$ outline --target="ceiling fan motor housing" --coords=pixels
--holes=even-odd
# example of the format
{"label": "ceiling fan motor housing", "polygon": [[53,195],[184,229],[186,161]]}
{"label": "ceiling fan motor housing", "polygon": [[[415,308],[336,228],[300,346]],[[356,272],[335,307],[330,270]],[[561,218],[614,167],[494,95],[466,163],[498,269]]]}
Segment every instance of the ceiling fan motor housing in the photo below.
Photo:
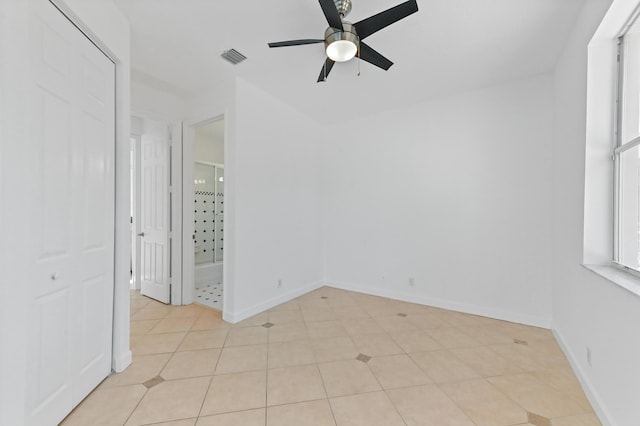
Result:
{"label": "ceiling fan motor housing", "polygon": [[358,36],[356,30],[355,26],[351,23],[343,22],[343,27],[344,31],[335,28],[329,27],[325,32],[325,48],[327,48],[333,43],[339,41],[345,41],[353,43],[356,46],[358,53],[360,49],[360,41]]}

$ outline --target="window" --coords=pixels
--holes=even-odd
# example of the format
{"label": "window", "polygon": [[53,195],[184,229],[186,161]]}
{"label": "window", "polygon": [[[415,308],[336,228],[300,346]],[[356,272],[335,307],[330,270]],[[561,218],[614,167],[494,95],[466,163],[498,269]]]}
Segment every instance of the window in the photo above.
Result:
{"label": "window", "polygon": [[640,272],[640,20],[637,20],[619,40],[618,57],[619,70],[618,76],[617,124],[616,145],[614,153],[615,169],[615,204],[614,261],[618,264]]}

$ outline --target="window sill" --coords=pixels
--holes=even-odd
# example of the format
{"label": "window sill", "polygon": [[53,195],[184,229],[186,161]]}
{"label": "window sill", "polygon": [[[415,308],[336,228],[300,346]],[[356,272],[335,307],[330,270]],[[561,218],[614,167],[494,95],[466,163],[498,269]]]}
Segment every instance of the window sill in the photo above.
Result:
{"label": "window sill", "polygon": [[640,296],[640,277],[637,276],[629,272],[623,270],[615,266],[599,265],[594,265],[584,264],[582,266],[613,283],[638,296]]}

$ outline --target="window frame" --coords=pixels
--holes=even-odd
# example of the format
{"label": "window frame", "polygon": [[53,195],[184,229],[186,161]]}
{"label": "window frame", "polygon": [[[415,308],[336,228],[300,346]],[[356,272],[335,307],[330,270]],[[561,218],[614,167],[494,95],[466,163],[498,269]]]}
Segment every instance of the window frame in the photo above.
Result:
{"label": "window frame", "polygon": [[619,262],[620,256],[620,238],[619,234],[620,226],[620,163],[620,151],[618,150],[622,144],[621,127],[622,129],[622,104],[624,73],[624,39],[627,29],[617,38],[616,73],[616,91],[614,111],[614,147],[611,157],[613,161],[613,180],[614,184],[613,193],[613,252],[613,256],[612,263],[617,266],[629,269]]}
{"label": "window frame", "polygon": [[616,71],[616,86],[614,112],[614,146],[611,156],[613,163],[613,180],[614,184],[613,193],[613,255],[612,264],[618,268],[640,277],[640,267],[637,269],[625,264],[620,260],[621,256],[621,248],[622,240],[621,236],[622,210],[621,206],[622,200],[622,169],[621,165],[623,153],[640,145],[640,135],[626,142],[622,138],[623,131],[625,76],[625,38],[628,32],[639,18],[638,12],[636,11],[617,39]]}

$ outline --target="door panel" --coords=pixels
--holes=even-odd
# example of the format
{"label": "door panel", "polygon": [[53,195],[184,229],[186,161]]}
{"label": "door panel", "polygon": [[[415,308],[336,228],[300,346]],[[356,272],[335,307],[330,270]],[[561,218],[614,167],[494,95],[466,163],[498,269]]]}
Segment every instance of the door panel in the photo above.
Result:
{"label": "door panel", "polygon": [[[40,138],[42,145],[39,161],[41,167],[38,170],[42,192],[39,197],[42,201],[43,210],[50,214],[41,215],[38,222],[41,239],[39,258],[43,261],[47,258],[61,256],[70,254],[71,232],[71,215],[73,207],[71,202],[72,188],[71,183],[73,178],[71,136],[72,105],[66,100],[39,87],[37,95],[36,104],[39,108],[39,113],[36,121],[42,123],[39,134],[35,137]],[[63,93],[66,87],[61,86],[58,91]]]}
{"label": "door panel", "polygon": [[83,153],[79,163],[77,180],[79,199],[75,202],[79,207],[75,227],[79,233],[76,239],[78,275],[74,302],[83,307],[81,315],[73,318],[75,335],[80,339],[79,347],[74,348],[79,358],[74,366],[77,376],[74,388],[73,405],[77,404],[111,372],[111,357],[113,316],[115,192],[115,65],[85,37],[79,34],[76,47],[78,56],[77,69],[80,74],[77,89],[77,128],[79,133],[78,144],[73,153]]}
{"label": "door panel", "polygon": [[[71,327],[72,285],[74,281],[73,252],[74,231],[72,226],[74,182],[73,157],[73,95],[70,83],[72,77],[70,59],[72,47],[71,35],[64,27],[55,32],[49,24],[46,9],[32,21],[32,55],[34,74],[32,137],[35,153],[33,173],[38,177],[40,191],[33,195],[36,206],[40,202],[42,208],[31,212],[34,235],[34,264],[31,293],[33,314],[30,335],[32,348],[28,384],[31,392],[28,406],[32,424],[45,423],[46,419],[60,417],[73,408],[72,361],[69,350],[72,344]],[[56,20],[51,25],[61,24],[60,20]]]}
{"label": "door panel", "polygon": [[169,161],[169,124],[148,120],[144,120],[144,132],[141,138],[141,181],[141,221],[140,226],[141,234],[141,293],[164,303],[170,303],[169,266],[170,261],[169,240]]}
{"label": "door panel", "polygon": [[110,155],[105,148],[104,140],[91,136],[109,134],[104,124],[91,115],[84,114],[83,120],[84,124],[84,139],[83,154],[84,180],[82,184],[82,207],[83,217],[92,219],[84,221],[82,246],[84,251],[104,249],[107,236],[103,229],[95,227],[92,223],[103,223],[109,213],[109,200],[102,195],[109,189],[110,182],[106,181],[105,174],[110,166],[103,160]]}
{"label": "door panel", "polygon": [[29,381],[33,398],[34,409],[31,413],[31,424],[46,424],[48,419],[54,419],[63,417],[73,408],[72,395],[72,384],[69,378],[73,374],[71,361],[68,350],[72,343],[68,325],[70,321],[69,313],[72,307],[70,288],[64,288],[53,293],[38,298],[32,311],[38,340],[37,351],[33,353],[35,357],[32,370],[36,377]]}
{"label": "door panel", "polygon": [[111,372],[114,266],[114,205],[115,101],[115,65],[47,0],[29,0],[32,11],[30,37],[33,80],[30,137],[34,159],[32,171],[40,183],[38,191],[24,195],[31,198],[26,205],[38,206],[29,212],[33,229],[32,251],[33,267],[30,271],[31,321],[29,335],[30,353],[28,377],[28,424],[57,424],[94,388]]}

